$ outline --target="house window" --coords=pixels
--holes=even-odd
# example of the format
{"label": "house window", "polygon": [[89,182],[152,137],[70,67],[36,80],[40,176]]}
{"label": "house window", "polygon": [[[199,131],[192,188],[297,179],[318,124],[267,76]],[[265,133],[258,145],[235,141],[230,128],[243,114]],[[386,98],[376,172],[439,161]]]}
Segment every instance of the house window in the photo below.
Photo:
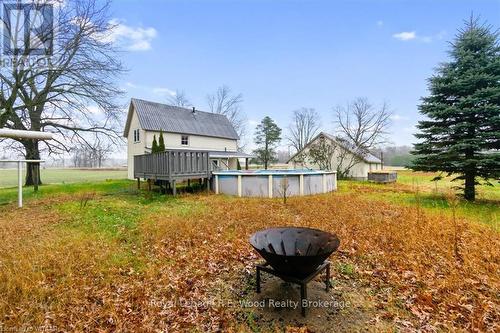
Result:
{"label": "house window", "polygon": [[181,145],[185,146],[189,145],[189,137],[185,135],[182,135],[181,138]]}
{"label": "house window", "polygon": [[136,143],[140,142],[140,133],[139,129],[135,129],[133,132],[134,138],[134,143]]}

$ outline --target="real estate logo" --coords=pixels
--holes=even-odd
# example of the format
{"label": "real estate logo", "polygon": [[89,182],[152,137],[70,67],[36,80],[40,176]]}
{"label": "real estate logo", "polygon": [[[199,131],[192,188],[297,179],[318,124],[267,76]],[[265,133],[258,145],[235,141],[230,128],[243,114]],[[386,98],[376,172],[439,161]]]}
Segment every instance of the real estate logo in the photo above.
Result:
{"label": "real estate logo", "polygon": [[54,5],[47,0],[41,3],[34,1],[4,1],[0,0],[1,36],[1,57],[0,61],[2,66],[30,66],[45,67],[50,66],[52,57],[54,53]]}

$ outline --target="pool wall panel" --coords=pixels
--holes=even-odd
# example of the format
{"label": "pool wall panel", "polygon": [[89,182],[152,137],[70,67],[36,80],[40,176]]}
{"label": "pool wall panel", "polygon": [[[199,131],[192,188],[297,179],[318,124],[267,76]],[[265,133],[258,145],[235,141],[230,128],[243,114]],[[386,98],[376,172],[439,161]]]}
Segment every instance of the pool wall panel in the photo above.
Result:
{"label": "pool wall panel", "polygon": [[238,178],[239,177],[230,175],[232,176],[219,175],[218,178],[219,188],[219,192],[222,193],[230,195],[238,195]]}
{"label": "pool wall panel", "polygon": [[315,194],[323,193],[323,175],[305,175],[304,178],[304,195],[308,195]]}
{"label": "pool wall panel", "polygon": [[327,192],[331,192],[337,190],[336,179],[336,174],[327,174],[326,177],[326,190]]}
{"label": "pool wall panel", "polygon": [[268,176],[242,176],[242,196],[253,197],[268,197],[269,193],[268,186],[269,182],[268,181]]}
{"label": "pool wall panel", "polygon": [[299,195],[299,181],[300,177],[297,175],[287,175],[286,177],[281,175],[273,175],[273,197],[284,197],[284,185],[287,181],[288,183],[286,194],[288,196],[294,196]]}

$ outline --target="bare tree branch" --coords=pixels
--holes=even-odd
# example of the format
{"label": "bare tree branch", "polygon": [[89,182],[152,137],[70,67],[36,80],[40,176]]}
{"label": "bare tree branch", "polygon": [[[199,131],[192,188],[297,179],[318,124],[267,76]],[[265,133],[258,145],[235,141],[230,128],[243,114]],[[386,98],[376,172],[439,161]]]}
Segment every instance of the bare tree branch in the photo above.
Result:
{"label": "bare tree branch", "polygon": [[175,95],[170,96],[167,100],[170,105],[182,107],[188,107],[192,106],[191,102],[189,100],[186,95],[184,91],[182,91],[176,90]]}
{"label": "bare tree branch", "polygon": [[391,123],[390,119],[391,113],[387,104],[385,102],[381,107],[376,108],[365,98],[358,98],[353,101],[348,103],[345,107],[340,105],[334,108],[334,122],[336,126],[337,135],[355,148],[368,151],[373,149],[380,145],[388,142],[387,139],[388,130]]}
{"label": "bare tree branch", "polygon": [[[53,25],[55,29],[48,27],[41,37],[42,45],[50,38],[54,39],[53,53],[40,57],[50,62],[48,66],[27,65],[23,60],[36,56],[29,47],[25,47],[23,54],[13,56],[13,65],[0,67],[1,88],[0,93],[0,126],[16,129],[54,132],[56,140],[39,142],[51,153],[67,152],[75,142],[89,140],[87,133],[109,138],[110,142],[117,143],[122,140],[118,131],[124,107],[117,102],[123,93],[117,86],[118,78],[125,70],[119,59],[119,51],[113,44],[111,36],[115,27],[108,17],[109,3],[96,0],[67,0],[60,6],[54,6],[56,20]],[[36,140],[17,140],[24,146],[26,158],[39,159],[43,149]],[[38,6],[53,3],[53,0],[40,0],[32,2]],[[26,184],[30,184],[28,171]]]}
{"label": "bare tree branch", "polygon": [[320,127],[320,118],[318,113],[314,109],[310,108],[302,108],[293,112],[292,121],[288,128],[289,133],[287,137],[288,140],[291,145],[297,152],[302,150],[306,144],[310,141],[316,136],[319,131]]}
{"label": "bare tree branch", "polygon": [[215,93],[207,95],[207,100],[210,112],[225,115],[229,120],[233,126],[240,138],[240,142],[246,132],[246,118],[242,111],[243,98],[242,94],[233,95],[231,90],[228,86],[224,85],[217,89]]}

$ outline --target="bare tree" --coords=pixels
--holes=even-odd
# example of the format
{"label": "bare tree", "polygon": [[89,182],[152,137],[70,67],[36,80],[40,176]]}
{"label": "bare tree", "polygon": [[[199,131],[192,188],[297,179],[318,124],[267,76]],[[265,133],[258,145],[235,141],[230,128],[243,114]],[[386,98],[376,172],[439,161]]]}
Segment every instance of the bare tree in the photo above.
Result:
{"label": "bare tree", "polygon": [[72,159],[74,167],[82,167],[101,168],[106,159],[108,158],[110,153],[112,153],[114,149],[114,145],[111,143],[96,136],[95,140],[90,143],[82,143],[78,145],[72,149],[73,153]]}
{"label": "bare tree", "polygon": [[176,90],[175,94],[171,96],[168,98],[168,102],[170,105],[182,107],[188,107],[192,106],[191,102],[189,100],[186,95],[184,91]]}
{"label": "bare tree", "polygon": [[387,104],[383,103],[381,107],[377,108],[370,103],[367,98],[358,98],[344,106],[338,106],[334,108],[334,122],[337,128],[337,135],[355,148],[368,151],[377,147],[377,146],[387,142],[388,129],[390,125],[390,121],[391,113]]}
{"label": "bare tree", "polygon": [[[114,47],[112,35],[115,26],[111,25],[108,15],[109,3],[103,3],[97,0],[68,0],[62,5],[52,6],[57,13],[54,24],[44,27],[38,37],[42,45],[52,45],[44,55],[40,56],[35,52],[36,48],[24,46],[21,53],[14,53],[12,57],[12,66],[0,66],[0,110],[3,110],[0,121],[0,126],[22,130],[47,131],[55,133],[55,140],[47,141],[28,140],[20,139],[16,141],[24,148],[24,154],[27,159],[39,159],[42,148],[40,144],[50,153],[60,153],[69,151],[70,146],[76,142],[88,142],[85,133],[92,133],[110,138],[115,144],[120,141],[120,134],[117,130],[123,109],[116,101],[122,92],[117,87],[117,79],[124,70],[118,56],[118,50]],[[30,165],[27,170],[26,185],[33,185],[33,172],[38,172],[37,165]],[[24,60],[35,57],[46,61],[47,66],[39,66],[40,62],[28,63]],[[43,6],[55,2],[51,0],[33,1],[34,6]],[[9,22],[1,22],[10,31]]]}
{"label": "bare tree", "polygon": [[239,94],[234,95],[229,87],[225,85],[218,88],[215,93],[207,95],[207,100],[210,112],[225,115],[229,120],[240,137],[242,139],[246,131],[245,122],[246,124],[246,118],[242,111],[243,95]]}
{"label": "bare tree", "polygon": [[353,146],[344,139],[325,134],[321,134],[314,142],[308,145],[305,149],[295,156],[293,160],[297,163],[305,164],[310,163],[317,165],[322,170],[337,170],[337,176],[341,179],[348,178],[353,167],[362,161],[364,155],[368,152]]}
{"label": "bare tree", "polygon": [[310,145],[307,152],[302,152],[294,159],[300,163],[304,163],[308,158],[313,164],[317,164],[320,170],[325,170],[330,171],[334,169],[332,163],[336,148],[336,146],[331,144],[327,142],[325,137],[321,136],[318,140]]}
{"label": "bare tree", "polygon": [[101,168],[104,162],[108,159],[110,154],[116,149],[115,145],[104,138],[97,136],[93,142],[91,148],[93,152],[94,159],[95,161],[94,166]]}
{"label": "bare tree", "polygon": [[301,109],[293,111],[292,121],[288,128],[289,134],[287,138],[291,145],[297,152],[302,150],[306,144],[314,138],[319,131],[320,127],[320,118],[318,113],[314,109],[310,108],[301,108]]}
{"label": "bare tree", "polygon": [[279,163],[286,164],[289,160],[291,156],[291,155],[289,150],[277,150],[276,152],[277,162]]}
{"label": "bare tree", "polygon": [[283,200],[283,204],[287,205],[287,198],[291,195],[290,190],[290,183],[286,174],[280,179],[279,184],[277,191],[280,196],[281,196]]}
{"label": "bare tree", "polygon": [[71,159],[72,161],[73,167],[77,168],[78,167],[92,167],[93,165],[93,159],[92,152],[89,147],[83,144],[80,145],[72,149],[73,153],[73,155]]}

